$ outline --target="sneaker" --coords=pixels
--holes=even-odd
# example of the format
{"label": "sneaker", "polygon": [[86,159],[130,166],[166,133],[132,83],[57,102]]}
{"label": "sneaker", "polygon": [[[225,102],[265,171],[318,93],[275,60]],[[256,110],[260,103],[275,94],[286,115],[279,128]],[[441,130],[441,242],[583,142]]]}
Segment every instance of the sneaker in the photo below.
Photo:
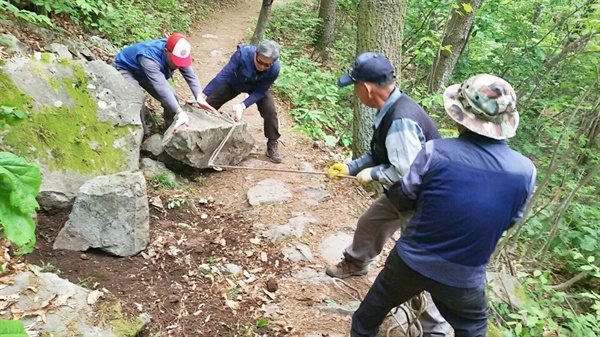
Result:
{"label": "sneaker", "polygon": [[267,149],[266,156],[270,158],[273,163],[280,163],[282,162],[282,158],[280,154],[278,152],[278,142],[268,142],[267,145]]}
{"label": "sneaker", "polygon": [[338,264],[334,266],[330,266],[326,268],[326,274],[330,276],[342,279],[347,278],[351,276],[360,276],[365,275],[368,271],[368,266],[361,266],[354,263],[345,258],[343,258]]}

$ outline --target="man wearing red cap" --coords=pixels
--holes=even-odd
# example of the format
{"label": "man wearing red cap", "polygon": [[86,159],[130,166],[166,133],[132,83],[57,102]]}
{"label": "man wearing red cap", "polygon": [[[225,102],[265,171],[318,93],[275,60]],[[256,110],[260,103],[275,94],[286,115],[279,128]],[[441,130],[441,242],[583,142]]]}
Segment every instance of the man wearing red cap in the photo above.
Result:
{"label": "man wearing red cap", "polygon": [[[173,130],[175,132],[182,127],[189,124],[189,118],[180,106],[176,93],[167,81],[173,76],[174,71],[178,69],[188,84],[196,100],[202,108],[213,112],[217,111],[201,96],[202,88],[198,78],[191,66],[191,45],[185,36],[175,32],[166,39],[148,40],[126,47],[116,56],[113,64],[122,75],[130,82],[145,89],[151,96],[160,101],[163,108],[164,123],[167,128],[172,124],[175,116],[177,116]],[[142,108],[140,112],[143,129],[146,136],[149,132],[145,122],[146,111],[145,102],[145,95],[142,95]]]}

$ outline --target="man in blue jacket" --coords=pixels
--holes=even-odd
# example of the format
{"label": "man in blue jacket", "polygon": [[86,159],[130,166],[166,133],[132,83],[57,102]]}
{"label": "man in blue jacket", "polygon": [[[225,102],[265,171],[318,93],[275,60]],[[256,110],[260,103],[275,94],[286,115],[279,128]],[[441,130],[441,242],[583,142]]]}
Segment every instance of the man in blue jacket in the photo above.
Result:
{"label": "man in blue jacket", "polygon": [[[173,76],[174,71],[178,69],[188,84],[195,99],[201,107],[212,112],[217,111],[205,101],[201,94],[202,87],[192,67],[191,46],[187,38],[183,34],[175,33],[166,39],[148,40],[127,47],[120,51],[115,58],[113,65],[128,81],[136,86],[144,88],[151,96],[160,101],[164,110],[163,115],[166,129],[172,124],[176,115],[177,117],[173,132],[189,124],[189,118],[180,106],[176,93],[167,80]],[[144,134],[148,136],[148,129],[145,122],[146,113],[145,100],[146,95],[142,94],[142,101],[141,118]]]}
{"label": "man in blue jacket", "polygon": [[535,185],[536,169],[532,161],[507,146],[506,139],[515,135],[519,121],[514,90],[507,81],[492,75],[482,74],[469,78],[466,82],[448,87],[444,94],[444,106],[447,113],[458,123],[459,137],[454,139],[437,139],[427,142],[414,160],[408,172],[385,193],[399,211],[414,210],[414,214],[388,258],[385,265],[352,319],[351,336],[376,336],[382,322],[390,310],[423,291],[429,292],[437,308],[454,329],[456,337],[486,336],[488,317],[484,282],[487,264],[502,233],[521,219]]}
{"label": "man in blue jacket", "polygon": [[241,121],[244,109],[255,103],[264,121],[264,134],[267,139],[267,155],[273,163],[281,163],[282,158],[278,151],[278,139],[280,138],[278,120],[274,100],[270,88],[279,75],[280,64],[278,59],[280,55],[280,46],[274,41],[266,40],[261,42],[257,46],[251,45],[240,45],[229,61],[216,76],[206,87],[203,92],[207,96],[206,101],[217,109],[241,93],[246,93],[250,95],[242,102],[233,106],[234,117],[235,121]]}

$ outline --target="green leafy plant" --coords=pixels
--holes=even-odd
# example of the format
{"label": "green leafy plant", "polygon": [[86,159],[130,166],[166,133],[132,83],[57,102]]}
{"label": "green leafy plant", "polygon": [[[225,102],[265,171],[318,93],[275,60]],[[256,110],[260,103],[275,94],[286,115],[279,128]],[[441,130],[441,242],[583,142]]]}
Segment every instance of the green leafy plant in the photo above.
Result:
{"label": "green leafy plant", "polygon": [[171,176],[164,174],[157,174],[151,177],[151,184],[154,186],[161,188],[168,189],[173,189],[179,186],[179,184],[174,180],[173,180]]}
{"label": "green leafy plant", "polygon": [[22,122],[25,118],[25,114],[16,107],[8,104],[0,103],[0,129],[4,128],[4,123],[13,126],[18,124]]}
{"label": "green leafy plant", "polygon": [[0,226],[5,237],[19,247],[18,254],[24,254],[32,251],[35,243],[35,223],[31,216],[39,206],[36,199],[41,183],[41,178],[38,166],[33,164],[28,163],[25,159],[9,152],[0,152]]}
{"label": "green leafy plant", "polygon": [[188,202],[188,200],[184,198],[174,197],[170,199],[169,200],[167,204],[167,208],[170,209],[178,208],[182,206],[186,203]]}
{"label": "green leafy plant", "polygon": [[13,15],[18,18],[34,24],[44,24],[48,26],[53,26],[53,24],[49,17],[42,15],[26,10],[20,9],[15,6],[8,1],[4,0],[0,0],[0,19],[6,19],[6,16],[2,13],[8,13]]}
{"label": "green leafy plant", "polygon": [[0,337],[29,337],[25,330],[23,322],[16,320],[8,320],[0,318]]}

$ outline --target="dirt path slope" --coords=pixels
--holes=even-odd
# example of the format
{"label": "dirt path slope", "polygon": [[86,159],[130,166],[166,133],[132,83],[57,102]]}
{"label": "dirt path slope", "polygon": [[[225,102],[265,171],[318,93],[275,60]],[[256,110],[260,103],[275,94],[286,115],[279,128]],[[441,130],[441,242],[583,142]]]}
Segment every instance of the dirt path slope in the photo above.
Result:
{"label": "dirt path slope", "polygon": [[[149,313],[153,320],[147,332],[147,336],[326,336],[348,336],[350,320],[348,309],[364,296],[377,270],[370,271],[368,277],[348,279],[346,285],[332,282],[324,273],[325,267],[341,258],[342,249],[349,243],[357,218],[370,202],[369,196],[352,180],[331,181],[320,175],[268,171],[264,168],[324,172],[332,162],[332,152],[319,146],[302,134],[292,130],[294,122],[283,106],[279,106],[282,164],[272,164],[265,155],[266,141],[263,135],[262,120],[254,105],[243,114],[249,131],[257,142],[258,150],[241,164],[255,169],[232,169],[221,172],[206,170],[199,176],[179,179],[180,186],[174,190],[159,189],[150,182],[148,192],[151,203],[151,243],[143,253],[133,257],[119,259],[97,252],[52,251],[52,242],[69,213],[39,215],[38,242],[35,252],[28,257],[29,262],[60,270],[60,276],[91,289],[104,289],[110,294],[108,298],[122,301],[124,310],[134,314]],[[260,2],[255,0],[240,0],[236,4],[217,12],[195,28],[189,36],[193,47],[194,67],[203,85],[207,84],[227,62],[238,44],[248,41],[260,8]],[[252,207],[248,202],[247,192],[267,179],[283,185],[291,197],[283,202]],[[265,233],[284,228],[293,229],[282,241],[271,240]],[[188,97],[190,93],[186,85],[178,78],[179,97]],[[242,95],[220,109],[228,113],[232,105],[242,100]],[[241,274],[231,270],[241,268]]]}

